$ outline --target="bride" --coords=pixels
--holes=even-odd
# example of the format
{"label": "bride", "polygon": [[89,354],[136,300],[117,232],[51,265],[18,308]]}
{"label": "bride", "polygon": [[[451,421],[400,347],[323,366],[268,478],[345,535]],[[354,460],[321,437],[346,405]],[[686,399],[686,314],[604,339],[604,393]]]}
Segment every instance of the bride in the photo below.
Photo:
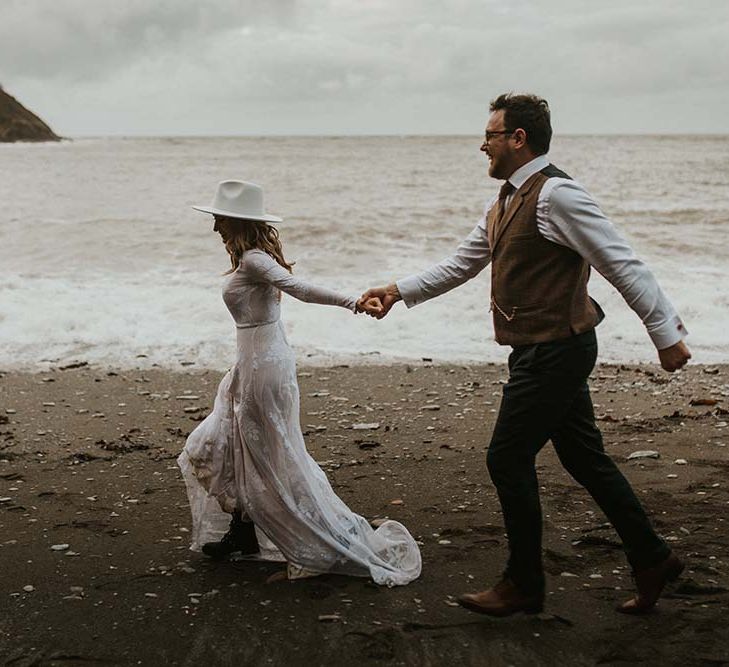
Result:
{"label": "bride", "polygon": [[[221,380],[211,414],[191,433],[178,460],[186,484],[192,516],[192,549],[221,560],[236,552],[268,560],[286,560],[288,579],[331,573],[371,577],[376,583],[390,586],[407,584],[421,575],[421,556],[417,545],[405,526],[389,519],[374,530],[366,519],[351,511],[332,489],[326,476],[306,450],[299,422],[299,397],[294,354],[287,341],[280,317],[281,291],[306,302],[339,306],[358,313],[356,298],[310,284],[294,277],[283,255],[278,231],[268,223],[283,221],[264,212],[262,188],[252,183],[231,180],[220,182],[212,206],[193,208],[214,215],[214,230],[221,235],[232,264],[223,286],[223,298],[237,326],[237,352],[235,364]],[[377,313],[381,305],[377,298],[365,304],[365,310]]]}

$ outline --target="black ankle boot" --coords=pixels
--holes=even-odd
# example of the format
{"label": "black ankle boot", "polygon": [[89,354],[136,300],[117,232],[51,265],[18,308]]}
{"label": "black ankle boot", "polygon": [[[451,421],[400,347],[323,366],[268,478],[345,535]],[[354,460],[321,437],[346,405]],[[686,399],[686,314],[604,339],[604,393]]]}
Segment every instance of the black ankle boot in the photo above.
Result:
{"label": "black ankle boot", "polygon": [[226,558],[233,553],[239,552],[243,555],[250,555],[258,553],[259,547],[255,531],[254,523],[250,521],[243,521],[239,512],[234,512],[229,529],[223,536],[219,542],[209,542],[204,544],[202,548],[202,552],[213,559],[217,560],[221,560]]}

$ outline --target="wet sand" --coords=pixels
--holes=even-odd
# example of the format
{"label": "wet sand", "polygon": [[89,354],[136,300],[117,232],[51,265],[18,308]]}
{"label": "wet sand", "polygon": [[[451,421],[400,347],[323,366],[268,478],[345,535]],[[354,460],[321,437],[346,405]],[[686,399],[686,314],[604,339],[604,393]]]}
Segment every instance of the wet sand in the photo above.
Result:
{"label": "wet sand", "polygon": [[[422,544],[423,576],[409,586],[387,590],[362,579],[328,576],[302,581],[265,583],[281,565],[249,562],[214,563],[188,550],[189,518],[184,487],[174,461],[190,431],[209,409],[221,373],[190,370],[111,370],[82,366],[34,374],[0,373],[0,656],[6,665],[279,665],[451,665],[729,664],[729,366],[693,367],[672,376],[653,366],[598,366],[593,375],[593,396],[607,448],[636,488],[659,530],[689,565],[682,579],[667,592],[655,613],[638,619],[617,614],[612,608],[631,595],[632,581],[617,538],[592,500],[563,472],[549,444],[538,459],[545,528],[545,561],[549,591],[544,615],[490,620],[457,607],[454,596],[491,585],[501,573],[506,547],[499,507],[486,470],[486,449],[507,370],[501,365],[436,366],[425,363],[392,366],[301,368],[302,424],[308,447],[347,504],[370,519],[389,517],[402,521]],[[626,459],[633,451],[656,450],[660,458]]]}

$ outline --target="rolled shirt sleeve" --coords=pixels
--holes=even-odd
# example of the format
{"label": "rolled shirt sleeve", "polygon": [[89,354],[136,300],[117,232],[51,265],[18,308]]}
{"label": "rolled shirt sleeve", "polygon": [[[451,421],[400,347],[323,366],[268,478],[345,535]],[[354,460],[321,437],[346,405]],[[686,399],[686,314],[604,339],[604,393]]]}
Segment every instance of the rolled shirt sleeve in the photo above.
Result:
{"label": "rolled shirt sleeve", "polygon": [[637,257],[628,243],[604,214],[589,193],[578,183],[572,180],[560,178],[551,178],[544,185],[537,202],[537,225],[542,236],[548,240],[571,249],[579,254],[617,289],[630,307],[639,316],[655,346],[659,350],[672,346],[682,340],[688,333],[676,310],[662,290],[656,279],[643,261]]}
{"label": "rolled shirt sleeve", "polygon": [[477,275],[489,264],[491,256],[486,227],[486,215],[493,203],[493,199],[486,205],[482,218],[473,230],[459,245],[454,253],[440,262],[421,272],[396,281],[399,292],[405,304],[409,308],[442,294],[462,284]]}

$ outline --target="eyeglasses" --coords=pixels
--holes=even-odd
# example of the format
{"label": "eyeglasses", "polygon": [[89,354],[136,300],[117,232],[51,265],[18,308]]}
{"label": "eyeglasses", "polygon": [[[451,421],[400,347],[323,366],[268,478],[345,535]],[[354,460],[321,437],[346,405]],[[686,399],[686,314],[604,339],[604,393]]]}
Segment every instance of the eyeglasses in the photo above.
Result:
{"label": "eyeglasses", "polygon": [[511,130],[502,130],[500,131],[486,131],[485,136],[485,143],[489,143],[491,139],[495,138],[498,135],[510,135],[515,132]]}

